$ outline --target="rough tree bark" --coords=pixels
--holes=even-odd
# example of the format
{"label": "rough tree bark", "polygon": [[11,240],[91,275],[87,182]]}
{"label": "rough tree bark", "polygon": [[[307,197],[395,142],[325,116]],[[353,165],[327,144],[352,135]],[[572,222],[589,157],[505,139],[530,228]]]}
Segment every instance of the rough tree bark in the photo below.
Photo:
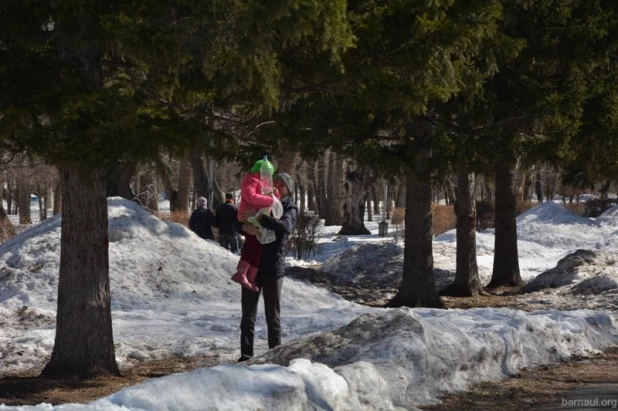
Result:
{"label": "rough tree bark", "polygon": [[316,192],[315,188],[314,190],[315,183],[313,180],[309,180],[307,184],[307,209],[316,212],[319,216],[319,210],[317,206],[315,191]]}
{"label": "rough tree bark", "polygon": [[221,204],[225,202],[225,193],[222,189],[218,181],[216,173],[213,177],[213,204],[211,208],[211,209],[215,209]]}
{"label": "rough tree bark", "polygon": [[23,225],[31,223],[31,218],[30,214],[31,210],[31,189],[30,184],[28,180],[21,175],[17,180],[17,201],[19,216],[19,222]]}
{"label": "rough tree bark", "polygon": [[323,154],[325,155],[319,157],[318,161],[316,162],[315,175],[316,173],[315,181],[316,193],[317,205],[317,209],[320,217],[326,219],[331,217],[328,216],[329,210],[327,205],[326,178],[326,167],[327,161],[325,161],[328,157],[327,153]]}
{"label": "rough tree bark", "polygon": [[404,208],[405,206],[405,194],[406,196],[405,182],[400,180],[396,183],[395,188],[396,186],[395,207],[398,208]]}
{"label": "rough tree bark", "polygon": [[542,181],[542,176],[540,170],[535,173],[535,191],[537,198],[538,203],[542,203],[543,201]]}
{"label": "rough tree bark", "polygon": [[132,178],[135,174],[137,166],[137,162],[130,160],[129,160],[119,162],[116,168],[112,171],[108,173],[107,180],[108,178],[107,193],[107,197],[119,196],[129,200],[134,200],[134,195],[130,186]]}
{"label": "rough tree bark", "polygon": [[457,219],[456,230],[456,272],[455,281],[441,292],[442,295],[458,296],[462,297],[477,296],[484,293],[479,279],[476,255],[476,206],[474,184],[475,176],[467,170],[460,170],[457,175],[457,179],[455,211]]}
{"label": "rough tree bark", "polygon": [[184,158],[180,160],[180,166],[178,184],[178,188],[177,207],[179,211],[184,212],[189,212],[189,199],[191,183],[191,168],[189,164],[189,159]]}
{"label": "rough tree bark", "polygon": [[102,375],[120,375],[115,357],[112,327],[109,278],[108,227],[105,175],[99,170],[86,175],[79,174],[75,169],[64,169],[63,174],[64,183],[63,198],[63,213],[61,227],[61,250],[55,343],[51,358],[44,369],[42,375],[49,378],[72,379],[86,379]]}
{"label": "rough tree bark", "polygon": [[40,221],[43,221],[47,219],[47,189],[44,185],[41,189],[41,185],[37,185],[37,189],[39,208],[39,215]]}
{"label": "rough tree bark", "polygon": [[531,197],[531,191],[533,184],[532,178],[531,177],[531,173],[527,172],[524,178],[523,190],[522,195],[522,201],[530,201]]}
{"label": "rough tree bark", "polygon": [[58,183],[57,183],[55,188],[54,190],[53,215],[57,215],[58,213],[62,212],[62,201],[63,191],[62,186],[63,188],[62,177]]}
{"label": "rough tree bark", "polygon": [[365,170],[360,169],[358,170],[352,170],[347,172],[345,177],[347,182],[344,185],[345,194],[344,205],[344,219],[342,227],[338,234],[343,235],[361,235],[370,234],[370,232],[364,225],[364,220],[365,204],[367,193],[367,179]]}
{"label": "rough tree bark", "polygon": [[[374,200],[373,205],[373,212],[376,216],[380,216],[381,209],[380,208],[380,203],[383,199],[379,193],[378,195],[378,191],[377,188],[376,188],[379,184],[375,183],[371,185],[371,192],[373,200]],[[383,183],[381,185],[383,188]]]}
{"label": "rough tree bark", "polygon": [[297,196],[299,200],[299,213],[303,215],[307,207],[307,200],[306,202],[307,194],[307,185],[306,166],[304,161],[300,166],[296,173],[296,184]]}
{"label": "rough tree bark", "polygon": [[503,163],[498,163],[495,168],[495,247],[492,277],[490,282],[487,287],[492,288],[503,286],[517,286],[522,284],[519,266],[518,257],[516,216],[516,197],[513,191],[513,177],[514,169]]}
{"label": "rough tree bark", "polygon": [[366,203],[367,217],[367,221],[372,222],[373,220],[373,211],[371,202],[372,202],[371,190],[367,190]]}
{"label": "rough tree bark", "polygon": [[[3,242],[15,236],[16,232],[15,228],[10,221],[7,214],[6,210],[4,209],[2,201],[0,201],[0,242]],[[0,172],[0,187],[4,187],[4,174]],[[0,200],[2,200],[2,191],[0,191]]]}
{"label": "rough tree bark", "polygon": [[447,204],[454,204],[457,198],[454,191],[450,176],[445,176],[444,179],[445,202]]}
{"label": "rough tree bark", "polygon": [[290,176],[294,176],[299,157],[299,154],[291,151],[286,151],[277,157],[277,173],[286,173],[290,175]]}
{"label": "rough tree bark", "polygon": [[6,194],[7,208],[6,210],[9,215],[14,215],[13,211],[15,200],[15,184],[13,184],[13,180],[10,176],[7,178],[6,185]]}
{"label": "rough tree bark", "polygon": [[326,206],[329,210],[325,219],[325,226],[338,225],[342,225],[344,218],[344,199],[343,190],[345,162],[345,158],[337,153],[331,152],[329,158],[327,185],[327,201]]}
{"label": "rough tree bark", "polygon": [[432,200],[431,177],[427,163],[432,153],[425,143],[431,137],[432,127],[419,119],[406,125],[406,133],[408,137],[416,137],[412,152],[414,156],[414,166],[405,166],[406,180],[405,242],[403,271],[402,282],[398,292],[392,300],[387,303],[386,307],[425,307],[446,308],[436,289],[433,271],[432,238]]}
{"label": "rough tree bark", "polygon": [[196,197],[203,196],[208,198],[208,177],[203,163],[201,154],[197,151],[195,151],[190,154],[190,160],[192,169],[193,177],[193,184]]}

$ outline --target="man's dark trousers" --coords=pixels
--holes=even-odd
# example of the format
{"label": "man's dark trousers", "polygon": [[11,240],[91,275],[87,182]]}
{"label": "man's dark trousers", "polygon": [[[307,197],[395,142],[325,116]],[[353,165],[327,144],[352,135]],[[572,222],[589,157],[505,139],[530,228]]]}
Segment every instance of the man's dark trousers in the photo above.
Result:
{"label": "man's dark trousers", "polygon": [[219,237],[219,242],[222,247],[228,249],[228,244],[230,248],[232,253],[237,254],[238,254],[239,243],[237,234],[220,234]]}
{"label": "man's dark trousers", "polygon": [[265,316],[268,329],[268,340],[269,348],[273,348],[281,344],[280,305],[281,290],[284,276],[269,276],[260,278],[260,284],[261,288],[259,292],[254,292],[242,287],[241,303],[242,307],[241,334],[241,355],[245,357],[253,357],[254,352],[253,347],[256,318],[260,293],[263,291],[264,295]]}

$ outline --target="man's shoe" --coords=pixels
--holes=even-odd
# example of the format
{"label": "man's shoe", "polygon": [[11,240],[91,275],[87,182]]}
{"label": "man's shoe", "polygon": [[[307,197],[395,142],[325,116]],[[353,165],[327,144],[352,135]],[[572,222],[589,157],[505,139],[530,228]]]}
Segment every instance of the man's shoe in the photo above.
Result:
{"label": "man's shoe", "polygon": [[237,363],[242,363],[247,361],[251,359],[253,357],[247,357],[249,356],[242,355],[237,361]]}

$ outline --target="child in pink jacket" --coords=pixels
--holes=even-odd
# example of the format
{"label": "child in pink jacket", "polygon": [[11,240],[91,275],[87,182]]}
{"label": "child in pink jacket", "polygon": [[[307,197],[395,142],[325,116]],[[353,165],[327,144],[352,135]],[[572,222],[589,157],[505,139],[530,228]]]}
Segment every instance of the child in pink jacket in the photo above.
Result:
{"label": "child in pink jacket", "polygon": [[[262,208],[270,208],[275,200],[273,195],[278,196],[276,190],[273,194],[272,182],[272,176],[274,172],[274,167],[267,159],[263,159],[256,162],[249,173],[246,174],[241,183],[241,201],[238,210],[238,221],[245,223],[251,217],[256,215]],[[244,287],[256,292],[260,290],[255,284],[255,280],[258,271],[262,253],[262,245],[254,235],[245,234],[245,243],[242,249],[239,263],[237,267],[237,272],[232,276],[232,280],[239,283]]]}

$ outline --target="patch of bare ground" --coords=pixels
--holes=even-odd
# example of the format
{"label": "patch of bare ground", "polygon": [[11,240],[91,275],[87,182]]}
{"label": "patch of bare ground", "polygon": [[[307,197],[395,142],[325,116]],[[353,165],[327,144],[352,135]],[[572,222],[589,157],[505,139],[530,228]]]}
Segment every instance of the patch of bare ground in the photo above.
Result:
{"label": "patch of bare ground", "polygon": [[443,396],[441,404],[421,408],[426,411],[466,410],[471,411],[519,411],[525,409],[548,409],[554,404],[559,403],[578,387],[618,383],[618,350],[613,349],[605,353],[590,358],[580,359],[572,359],[567,362],[545,366],[529,370],[524,368],[517,376],[496,382],[488,382],[475,385],[467,393]]}
{"label": "patch of bare ground", "polygon": [[138,384],[146,380],[176,373],[187,372],[199,368],[215,366],[221,363],[220,357],[216,355],[191,358],[172,358],[164,360],[139,363],[128,369],[124,370],[121,377],[114,376],[102,377],[96,379],[84,381],[67,381],[44,378],[33,375],[25,376],[0,378],[0,404],[11,405],[33,405],[45,402],[54,405],[68,403],[87,403],[97,399],[105,397],[126,387]]}

